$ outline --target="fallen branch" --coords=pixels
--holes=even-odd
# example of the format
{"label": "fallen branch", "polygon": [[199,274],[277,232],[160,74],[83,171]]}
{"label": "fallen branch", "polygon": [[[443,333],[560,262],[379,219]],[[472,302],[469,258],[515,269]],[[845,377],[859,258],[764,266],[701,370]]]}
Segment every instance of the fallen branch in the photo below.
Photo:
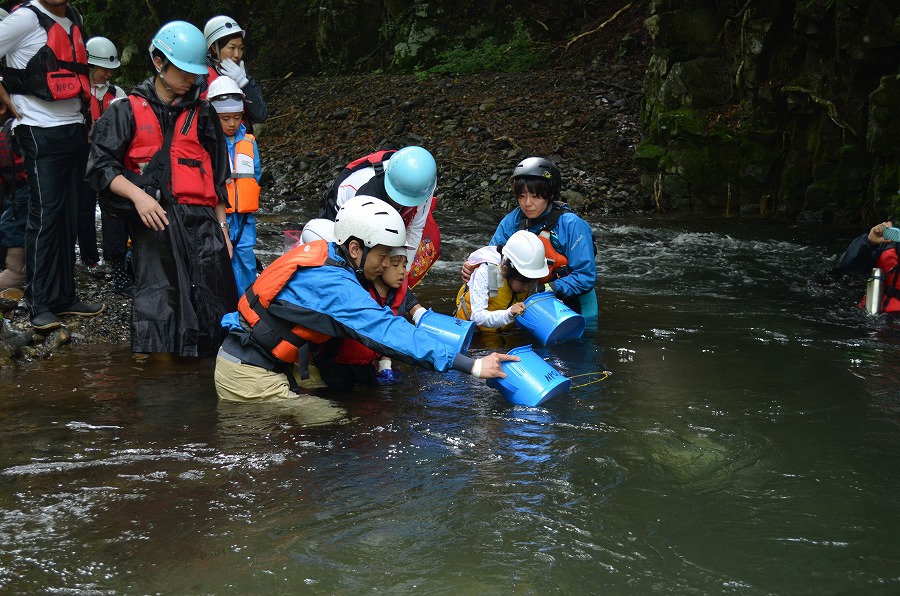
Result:
{"label": "fallen branch", "polygon": [[268,89],[266,95],[270,97],[274,93],[283,86],[286,82],[288,80],[294,75],[293,71],[283,77],[275,83],[272,87]]}
{"label": "fallen branch", "polygon": [[149,1],[151,0],[145,0],[150,13],[156,22],[157,24],[161,23],[161,22],[157,13],[153,5],[154,4]]}
{"label": "fallen branch", "polygon": [[301,112],[301,109],[296,109],[273,116],[269,116],[266,121],[268,123],[286,117],[295,115]]}
{"label": "fallen branch", "polygon": [[586,36],[591,35],[601,30],[617,18],[623,13],[632,7],[633,3],[629,3],[621,8],[608,19],[596,28],[592,30],[582,33],[571,39],[565,46],[564,51],[568,51],[569,47],[577,41]]}

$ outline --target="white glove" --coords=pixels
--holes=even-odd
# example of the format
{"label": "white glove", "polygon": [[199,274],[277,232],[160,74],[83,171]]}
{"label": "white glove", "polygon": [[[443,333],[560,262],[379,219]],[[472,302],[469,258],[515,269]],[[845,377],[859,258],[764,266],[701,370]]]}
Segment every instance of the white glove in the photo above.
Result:
{"label": "white glove", "polygon": [[236,63],[229,59],[225,59],[218,65],[223,74],[234,80],[241,89],[249,83],[249,80],[245,70],[244,62]]}

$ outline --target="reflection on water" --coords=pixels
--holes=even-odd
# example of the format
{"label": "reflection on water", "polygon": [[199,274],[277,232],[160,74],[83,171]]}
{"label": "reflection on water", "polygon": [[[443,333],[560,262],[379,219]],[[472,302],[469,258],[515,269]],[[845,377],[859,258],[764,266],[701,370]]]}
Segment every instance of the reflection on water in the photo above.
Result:
{"label": "reflection on water", "polygon": [[[216,403],[211,361],[134,364],[124,348],[81,346],[0,376],[0,591],[7,593],[456,593],[697,593],[747,591],[754,593],[895,593],[900,587],[897,457],[900,453],[900,327],[886,317],[869,317],[853,307],[863,286],[827,282],[824,273],[845,243],[766,224],[679,223],[650,220],[598,223],[601,317],[582,340],[534,350],[568,377],[609,370],[611,376],[531,409],[510,405],[484,383],[454,372],[443,375],[406,366],[404,384],[308,397],[294,405]],[[449,313],[459,282],[459,261],[491,231],[447,237],[448,253],[415,293],[425,305]],[[532,343],[526,333],[476,336],[474,355]],[[280,234],[263,228],[261,237],[280,243]],[[461,223],[447,217],[446,229],[460,229]]]}

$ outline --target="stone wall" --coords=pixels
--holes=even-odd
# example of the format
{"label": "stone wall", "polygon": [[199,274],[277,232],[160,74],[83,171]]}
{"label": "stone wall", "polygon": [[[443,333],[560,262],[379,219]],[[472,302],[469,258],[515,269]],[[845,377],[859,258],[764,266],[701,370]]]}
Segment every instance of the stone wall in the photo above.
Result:
{"label": "stone wall", "polygon": [[653,206],[661,210],[772,217],[804,221],[867,222],[889,216],[900,217],[900,26],[900,2],[892,0],[651,0],[646,25],[652,41],[652,56],[645,81],[641,121],[643,139],[635,154],[642,171],[642,186]]}

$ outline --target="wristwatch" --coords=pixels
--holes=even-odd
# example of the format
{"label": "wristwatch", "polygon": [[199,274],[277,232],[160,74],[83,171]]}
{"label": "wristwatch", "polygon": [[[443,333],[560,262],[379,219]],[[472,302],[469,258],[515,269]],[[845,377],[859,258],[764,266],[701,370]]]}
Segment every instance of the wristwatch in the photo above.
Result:
{"label": "wristwatch", "polygon": [[223,221],[218,223],[222,229],[227,229],[230,227],[228,222],[226,221]]}

